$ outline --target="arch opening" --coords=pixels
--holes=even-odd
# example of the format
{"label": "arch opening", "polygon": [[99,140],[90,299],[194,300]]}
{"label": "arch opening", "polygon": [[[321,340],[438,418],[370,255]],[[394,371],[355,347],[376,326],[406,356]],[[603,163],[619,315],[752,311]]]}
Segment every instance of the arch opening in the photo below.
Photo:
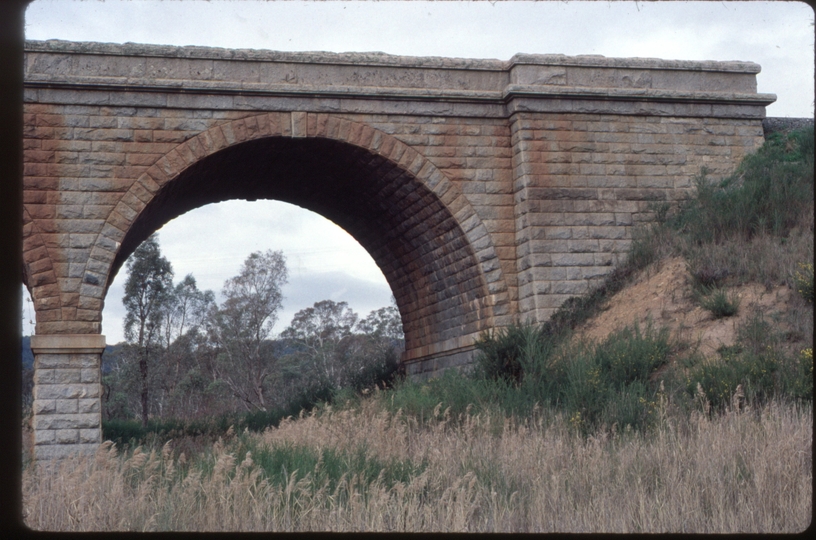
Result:
{"label": "arch opening", "polygon": [[[238,274],[241,265],[251,252],[271,250],[284,252],[288,274],[287,282],[282,288],[284,299],[277,316],[274,332],[279,333],[290,323],[297,312],[325,300],[346,302],[361,318],[375,310],[392,305],[392,292],[381,271],[368,253],[348,233],[318,214],[284,202],[264,199],[252,202],[240,199],[202,206],[171,220],[157,231],[161,252],[172,264],[175,282],[192,273],[199,290],[213,292],[218,303],[222,303],[224,281]],[[124,341],[123,329],[125,309],[121,299],[125,292],[126,271],[121,270],[109,285],[102,317],[102,331],[109,345]]]}
{"label": "arch opening", "polygon": [[478,258],[461,225],[441,200],[411,172],[385,157],[349,143],[323,138],[295,138],[274,136],[247,141],[222,149],[195,162],[161,187],[135,219],[122,240],[107,280],[109,285],[127,258],[143,240],[173,218],[203,205],[234,199],[274,199],[293,204],[322,215],[344,229],[369,253],[383,273],[396,299],[403,322],[407,359],[424,357],[439,351],[460,347],[492,324],[492,303]]}

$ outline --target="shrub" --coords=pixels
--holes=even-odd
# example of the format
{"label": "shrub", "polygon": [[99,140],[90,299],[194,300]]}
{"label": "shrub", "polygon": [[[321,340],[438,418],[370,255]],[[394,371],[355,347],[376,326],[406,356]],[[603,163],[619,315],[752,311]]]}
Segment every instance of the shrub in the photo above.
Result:
{"label": "shrub", "polygon": [[448,409],[454,418],[469,408],[474,412],[490,411],[495,406],[503,415],[528,416],[540,405],[562,412],[571,419],[570,424],[586,435],[602,425],[610,426],[616,423],[622,428],[627,425],[637,430],[645,429],[652,423],[657,399],[657,385],[652,380],[657,370],[667,362],[672,347],[666,330],[656,331],[650,327],[642,332],[637,326],[614,333],[599,344],[571,343],[568,331],[554,337],[547,326],[512,326],[493,334],[484,335],[480,341],[479,367],[470,378],[454,372],[422,384],[414,383],[403,384],[391,397],[391,407],[422,418],[433,416],[432,410]]}
{"label": "shrub", "polygon": [[586,434],[597,430],[600,426],[617,424],[622,428],[627,425],[637,430],[644,430],[652,424],[657,398],[657,385],[652,380],[657,370],[667,363],[672,347],[669,341],[667,329],[656,331],[649,327],[643,332],[636,326],[610,334],[602,343],[589,346],[573,346],[565,348],[559,356],[559,361],[555,370],[556,380],[550,386],[550,404],[562,409],[573,419],[581,418],[579,423],[573,420],[573,424]]}
{"label": "shrub", "polygon": [[813,264],[804,264],[800,263],[799,266],[800,270],[796,272],[794,278],[797,292],[808,302],[813,303],[814,295],[814,273]]}
{"label": "shrub", "polygon": [[494,332],[488,332],[481,335],[475,344],[478,353],[475,360],[476,368],[475,374],[477,378],[494,379],[502,378],[517,384],[521,382],[524,376],[525,368],[531,365],[535,361],[534,356],[547,338],[544,329],[531,324],[520,325],[514,324]]}
{"label": "shrub", "polygon": [[736,172],[718,182],[710,181],[704,169],[696,181],[696,193],[676,215],[666,220],[671,226],[681,231],[695,244],[718,243],[736,235],[747,239],[763,233],[784,237],[795,227],[804,213],[812,210],[813,190],[813,127],[787,133],[776,133],[769,136],[766,142],[757,152],[746,157]]}
{"label": "shrub", "polygon": [[813,374],[812,349],[805,349],[797,355],[791,356],[780,347],[781,339],[768,322],[758,314],[749,319],[739,328],[736,345],[721,349],[719,359],[702,359],[695,363],[686,377],[686,396],[693,400],[698,393],[698,384],[715,410],[723,410],[728,406],[737,389],[741,385],[747,402],[761,405],[776,397],[800,400],[813,400]]}
{"label": "shrub", "polygon": [[698,301],[703,308],[711,312],[715,319],[733,316],[739,311],[740,299],[736,294],[729,294],[725,289],[711,287],[701,286],[698,291]]}

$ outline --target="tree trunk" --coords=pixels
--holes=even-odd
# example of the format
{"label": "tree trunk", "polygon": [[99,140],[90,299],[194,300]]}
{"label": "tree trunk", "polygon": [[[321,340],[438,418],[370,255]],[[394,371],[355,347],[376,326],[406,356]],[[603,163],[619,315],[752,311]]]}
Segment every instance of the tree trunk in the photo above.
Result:
{"label": "tree trunk", "polygon": [[147,358],[148,354],[147,345],[145,342],[145,318],[143,315],[140,325],[138,340],[139,340],[139,354],[140,358],[139,365],[142,385],[141,394],[142,424],[146,429],[148,422],[148,373]]}
{"label": "tree trunk", "polygon": [[140,351],[140,360],[139,364],[142,381],[141,399],[142,417],[142,425],[146,428],[148,424],[148,378],[147,355],[148,354],[147,347],[143,347]]}

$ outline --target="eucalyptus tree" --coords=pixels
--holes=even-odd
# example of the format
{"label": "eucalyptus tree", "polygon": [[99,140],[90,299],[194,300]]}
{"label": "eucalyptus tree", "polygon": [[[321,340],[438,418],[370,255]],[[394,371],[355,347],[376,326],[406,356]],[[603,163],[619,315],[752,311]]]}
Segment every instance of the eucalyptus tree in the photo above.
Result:
{"label": "eucalyptus tree", "polygon": [[302,375],[300,385],[318,385],[338,389],[348,386],[357,388],[367,386],[396,369],[399,353],[403,346],[402,324],[398,309],[393,305],[375,310],[362,320],[345,302],[323,300],[296,313],[289,327],[281,333],[281,338],[289,343],[294,352],[288,363],[290,373],[296,366]]}
{"label": "eucalyptus tree", "polygon": [[157,235],[153,234],[138,247],[127,261],[128,278],[125,284],[123,303],[127,313],[124,322],[125,339],[137,347],[141,385],[140,399],[141,403],[141,417],[143,425],[147,425],[149,409],[148,392],[148,360],[152,346],[158,345],[164,311],[164,306],[171,294],[173,274],[171,263],[161,254]]}
{"label": "eucalyptus tree", "polygon": [[330,300],[323,300],[297,312],[289,326],[281,333],[281,337],[294,343],[302,365],[325,384],[338,388],[342,385],[343,364],[339,358],[353,355],[353,351],[348,349],[355,344],[346,341],[351,337],[358,320],[358,315],[344,302],[337,302]]}
{"label": "eucalyptus tree", "polygon": [[238,275],[226,281],[222,293],[224,300],[221,306],[211,308],[207,323],[210,337],[218,348],[217,360],[213,365],[215,378],[227,385],[233,396],[239,400],[247,410],[267,410],[267,394],[268,381],[273,374],[275,359],[273,348],[266,342],[277,319],[283,300],[281,289],[287,282],[288,275],[285,258],[281,250],[251,253],[244,262]]}
{"label": "eucalyptus tree", "polygon": [[153,370],[161,374],[155,387],[159,394],[154,402],[160,414],[183,415],[194,412],[195,406],[189,406],[192,402],[199,401],[190,394],[200,392],[199,385],[190,385],[191,381],[202,379],[206,371],[206,359],[209,355],[206,339],[200,330],[203,325],[208,312],[215,302],[214,293],[208,290],[204,291],[198,289],[197,283],[192,274],[188,274],[168,292],[167,300],[163,305],[162,329],[161,336],[163,353],[162,362]]}

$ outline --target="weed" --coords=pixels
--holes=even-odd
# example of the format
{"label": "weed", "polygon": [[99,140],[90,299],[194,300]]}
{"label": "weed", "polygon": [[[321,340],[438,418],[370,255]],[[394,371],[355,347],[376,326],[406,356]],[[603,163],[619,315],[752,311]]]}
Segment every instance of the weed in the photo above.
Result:
{"label": "weed", "polygon": [[715,319],[733,316],[739,311],[740,299],[735,293],[730,293],[723,289],[701,285],[698,289],[697,294],[698,301],[701,307],[711,312]]}
{"label": "weed", "polygon": [[808,264],[799,263],[800,270],[796,272],[794,279],[797,292],[808,302],[813,303],[814,295],[814,268],[812,263]]}

